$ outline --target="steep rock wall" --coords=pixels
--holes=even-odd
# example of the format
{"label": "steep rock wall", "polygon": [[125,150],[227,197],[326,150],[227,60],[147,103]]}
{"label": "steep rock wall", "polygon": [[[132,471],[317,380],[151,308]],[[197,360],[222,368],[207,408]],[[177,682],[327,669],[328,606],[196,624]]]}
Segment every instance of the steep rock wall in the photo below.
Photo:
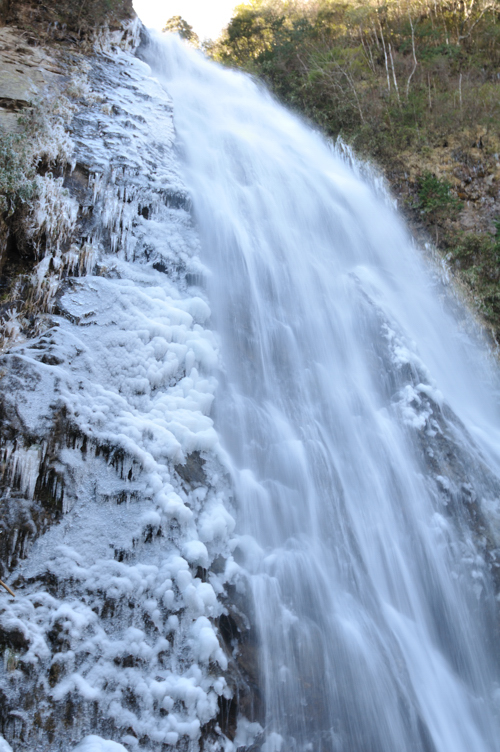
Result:
{"label": "steep rock wall", "polygon": [[[41,143],[49,155],[36,161],[36,194],[4,217],[7,238],[3,248],[4,344],[1,360],[1,495],[0,575],[15,590],[15,600],[5,592],[0,605],[0,644],[4,658],[0,687],[0,732],[15,750],[66,750],[90,732],[147,750],[218,748],[235,735],[237,701],[250,719],[256,718],[258,702],[255,671],[255,645],[239,570],[232,557],[234,520],[230,485],[210,415],[218,356],[216,341],[209,328],[210,311],[199,286],[205,273],[197,257],[198,243],[173,149],[172,107],[166,93],[149,76],[149,68],[118,46],[131,46],[137,27],[102,32],[97,42],[107,55],[82,58],[68,47],[38,49],[34,58],[26,48],[24,31],[4,29],[5,55],[27,56],[23,74],[66,111],[63,121],[49,111],[41,114],[60,129],[65,146],[50,157],[51,128],[45,128]],[[37,106],[16,94],[12,100],[37,113]]]}
{"label": "steep rock wall", "polygon": [[[5,63],[23,71],[14,90],[3,98],[5,129],[32,134],[35,193],[4,214],[2,285],[3,347],[0,365],[2,479],[0,553],[0,576],[15,590],[16,598],[0,593],[0,645],[4,660],[0,683],[0,732],[15,750],[68,750],[90,732],[119,741],[131,750],[221,749],[231,740],[245,748],[260,731],[262,697],[257,672],[258,643],[243,577],[233,557],[238,545],[231,485],[210,416],[219,357],[203,287],[205,271],[198,258],[198,242],[175,154],[171,102],[143,64],[125,50],[137,42],[138,28],[126,21],[125,27],[93,30],[93,43],[106,54],[88,54],[90,34],[72,37],[65,27],[53,26],[51,44],[32,48],[32,31],[0,29]],[[462,447],[431,393],[422,389],[423,373],[409,367],[401,377],[408,382],[399,408],[414,429],[423,469],[449,519],[462,530],[463,553],[480,590],[486,569],[498,573],[497,538],[481,502],[498,496],[497,482],[482,468],[480,455],[468,474],[463,474]],[[379,353],[388,373],[401,344],[388,335],[386,351]],[[32,83],[46,103],[31,100]],[[237,735],[237,715],[245,717]]]}
{"label": "steep rock wall", "polygon": [[55,42],[63,42],[71,44],[81,44],[86,40],[91,39],[95,32],[104,26],[113,31],[121,31],[124,21],[132,20],[135,16],[131,0],[83,0],[79,2],[72,0],[61,0],[56,3],[43,3],[38,0],[0,0],[0,24],[16,27],[28,35],[32,34],[36,37],[35,44]]}

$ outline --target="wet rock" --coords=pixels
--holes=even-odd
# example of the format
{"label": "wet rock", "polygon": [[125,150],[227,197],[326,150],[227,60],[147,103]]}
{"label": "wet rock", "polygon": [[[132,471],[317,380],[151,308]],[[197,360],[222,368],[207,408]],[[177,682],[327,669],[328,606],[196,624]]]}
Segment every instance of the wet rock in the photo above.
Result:
{"label": "wet rock", "polygon": [[[149,128],[126,101],[108,104],[117,81],[126,79],[126,95],[148,103],[148,118],[156,100],[143,89],[136,61],[93,57],[90,78],[97,92],[94,104],[80,107],[71,124],[77,159],[76,169],[57,172],[79,210],[72,243],[94,242],[100,259],[95,266],[61,268],[51,314],[36,316],[37,332],[25,321],[14,351],[0,357],[0,561],[16,590],[16,604],[28,632],[4,618],[2,639],[12,661],[1,673],[0,730],[19,752],[64,752],[88,732],[119,740],[128,735],[153,752],[167,749],[160,739],[171,712],[191,722],[194,714],[186,698],[160,708],[155,689],[178,674],[188,676],[191,665],[205,677],[195,690],[212,702],[208,687],[224,678],[234,695],[213,703],[212,717],[204,722],[199,748],[221,748],[221,735],[215,729],[218,718],[228,735],[234,736],[237,713],[242,712],[252,719],[259,717],[257,641],[244,614],[245,598],[234,612],[229,608],[234,592],[224,593],[224,572],[231,555],[226,540],[210,542],[210,556],[202,566],[174,569],[183,548],[186,517],[202,510],[206,499],[215,504],[215,492],[209,480],[214,458],[195,450],[176,466],[161,453],[161,474],[172,479],[168,500],[179,519],[155,505],[152,487],[145,469],[147,452],[131,453],[129,438],[120,444],[103,413],[91,427],[80,416],[109,389],[113,369],[108,369],[104,381],[92,380],[92,370],[106,369],[106,363],[88,361],[93,344],[113,329],[115,316],[98,326],[93,319],[100,304],[108,312],[111,294],[96,287],[104,279],[121,281],[126,258],[140,257],[135,275],[149,274],[157,286],[160,271],[185,292],[191,234],[187,196],[168,151],[148,144]],[[192,630],[197,620],[190,612],[179,581],[190,578],[188,594],[197,590],[210,600],[211,582],[217,587],[217,604],[207,607],[205,630],[211,630],[229,664],[224,670],[212,655],[205,665],[193,652]],[[51,44],[36,57],[44,82],[58,82],[60,59],[54,50],[74,54],[88,30],[79,36],[70,23],[51,27]],[[147,248],[142,229],[164,211],[173,217],[173,228],[187,238],[178,254]],[[53,7],[27,2],[9,11],[20,23],[28,21],[44,40]],[[9,114],[30,102],[22,86],[31,74],[26,59],[9,81]],[[129,389],[125,380],[116,391],[116,401],[138,416],[144,394]],[[67,675],[86,677],[91,687],[97,664],[105,667],[107,681],[84,692],[65,683]],[[11,243],[5,267],[10,280],[20,274],[20,246]],[[166,120],[158,130],[171,128],[171,112],[166,95],[157,106]],[[23,273],[29,275],[40,258],[33,252],[23,257]],[[181,365],[165,385],[150,387],[165,391],[186,375]],[[145,152],[127,152],[127,146],[142,126],[138,142]],[[27,636],[35,638],[37,654],[32,663],[17,654],[35,650]],[[62,14],[82,5],[63,0],[57,11]],[[188,738],[181,736],[176,747],[181,751],[193,748]],[[222,601],[227,602],[227,616],[216,629]],[[204,606],[200,598],[191,601],[197,615]],[[30,48],[35,33],[25,33],[23,44]],[[120,707],[121,719],[111,717],[110,707]],[[94,332],[87,345],[82,345],[83,332]],[[42,559],[30,555],[36,541]],[[85,395],[79,406],[72,397],[81,392]],[[174,562],[171,573],[166,568],[170,556]],[[151,284],[141,287],[141,301]],[[109,348],[103,348],[102,362],[109,356]],[[128,327],[118,336],[129,337]],[[129,5],[117,2],[114,9]]]}
{"label": "wet rock", "polygon": [[179,464],[175,466],[176,471],[185,482],[192,485],[194,484],[198,484],[202,485],[206,483],[206,476],[203,468],[205,463],[199,452],[193,452],[192,454],[188,455],[184,464]]}
{"label": "wet rock", "polygon": [[227,612],[221,615],[217,621],[218,631],[230,660],[227,674],[229,684],[234,692],[231,700],[221,701],[218,721],[223,731],[230,738],[234,738],[236,718],[238,714],[243,716],[252,722],[264,723],[264,707],[260,676],[259,657],[259,643],[256,631],[252,624],[252,606],[248,598],[241,592],[237,593],[232,587],[227,587]]}
{"label": "wet rock", "polygon": [[81,46],[89,38],[95,37],[96,32],[105,24],[112,31],[121,31],[123,22],[135,18],[131,0],[116,0],[112,3],[101,0],[88,0],[84,5],[76,0],[60,0],[58,4],[49,3],[43,4],[33,0],[3,0],[3,22],[36,34],[37,43],[42,42],[46,45],[56,42],[72,46]]}
{"label": "wet rock", "polygon": [[63,71],[53,56],[49,54],[41,47],[33,47],[26,44],[26,37],[17,30],[9,28],[0,28],[0,66],[2,70],[2,76],[0,80],[0,132],[8,133],[21,132],[21,127],[18,121],[19,115],[24,108],[28,107],[36,96],[41,94],[49,87],[62,85]]}
{"label": "wet rock", "polygon": [[3,625],[0,618],[0,644],[3,648],[8,647],[12,648],[15,650],[26,650],[29,646],[29,638],[23,629],[19,626],[15,626]]}

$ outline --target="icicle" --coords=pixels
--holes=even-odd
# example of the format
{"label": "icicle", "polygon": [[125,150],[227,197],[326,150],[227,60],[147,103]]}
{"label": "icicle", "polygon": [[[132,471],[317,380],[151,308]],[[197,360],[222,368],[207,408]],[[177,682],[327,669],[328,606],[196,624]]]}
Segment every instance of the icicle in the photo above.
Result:
{"label": "icicle", "polygon": [[44,450],[43,446],[34,445],[28,448],[17,448],[13,453],[10,459],[11,469],[11,477],[14,483],[18,483],[22,493],[26,495],[28,499],[32,499],[34,494],[35,488],[44,454]]}

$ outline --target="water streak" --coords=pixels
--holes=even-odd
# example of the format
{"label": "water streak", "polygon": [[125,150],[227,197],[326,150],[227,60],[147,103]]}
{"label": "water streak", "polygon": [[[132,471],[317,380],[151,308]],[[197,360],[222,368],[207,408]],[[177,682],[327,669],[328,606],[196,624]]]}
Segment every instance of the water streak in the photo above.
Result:
{"label": "water streak", "polygon": [[229,456],[239,511],[239,561],[251,587],[259,638],[261,671],[265,700],[265,750],[339,750],[346,752],[483,752],[495,750],[500,735],[493,702],[499,671],[494,659],[493,595],[489,572],[474,543],[477,538],[464,491],[480,511],[482,502],[498,511],[498,413],[488,359],[463,336],[444,309],[436,285],[416,254],[399,219],[309,127],[283,109],[248,77],[220,69],[175,42],[158,39],[145,54],[174,100],[175,121],[203,248],[204,261],[212,272],[207,284],[225,367],[218,389],[216,423]]}

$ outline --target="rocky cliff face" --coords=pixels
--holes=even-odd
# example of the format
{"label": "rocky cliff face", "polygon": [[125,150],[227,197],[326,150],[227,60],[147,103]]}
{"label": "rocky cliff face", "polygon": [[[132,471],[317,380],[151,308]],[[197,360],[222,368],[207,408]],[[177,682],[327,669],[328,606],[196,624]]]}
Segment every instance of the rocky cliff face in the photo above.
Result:
{"label": "rocky cliff face", "polygon": [[[51,9],[36,2],[0,3],[0,57],[1,199],[0,236],[1,345],[0,364],[0,576],[16,594],[0,591],[0,733],[16,752],[69,750],[89,733],[124,744],[128,750],[220,750],[229,742],[249,748],[261,730],[263,700],[257,672],[258,643],[244,579],[233,556],[236,546],[234,501],[223,454],[210,418],[219,354],[203,289],[205,270],[198,257],[199,246],[177,160],[170,98],[135,54],[141,32],[128,3],[62,2]],[[473,478],[485,497],[498,495],[498,487],[477,461],[469,476],[462,473],[462,447],[428,394],[410,392],[402,409],[419,411],[418,424],[432,427],[414,431],[424,475],[452,478],[436,491],[458,528],[476,577],[498,570],[497,530],[487,521],[469,481]],[[422,374],[410,373],[407,381],[421,384]],[[485,558],[477,564],[477,549]]]}
{"label": "rocky cliff face", "polygon": [[126,3],[118,3],[105,28],[89,21],[90,7],[98,12],[102,2],[82,6],[81,16],[68,1],[51,10],[36,3],[2,5],[2,20],[19,24],[0,29],[0,63],[7,74],[0,85],[0,122],[6,170],[1,228],[2,340],[0,371],[1,472],[0,575],[16,593],[0,595],[0,646],[4,659],[0,683],[0,733],[15,750],[68,750],[90,732],[125,743],[129,749],[218,749],[235,734],[237,701],[249,719],[256,719],[258,700],[255,672],[255,639],[246,614],[244,591],[232,556],[234,520],[230,485],[210,415],[215,383],[211,375],[218,359],[217,344],[209,328],[210,310],[198,286],[204,275],[186,196],[173,151],[172,108],[167,94],[149,76],[149,68],[127,51],[137,45],[139,29]]}
{"label": "rocky cliff face", "polygon": [[448,273],[474,313],[494,348],[498,350],[500,325],[498,249],[500,236],[496,229],[499,217],[500,156],[498,143],[486,132],[480,136],[467,130],[441,140],[440,144],[419,153],[404,150],[389,164],[385,164],[384,171],[393,192],[417,240],[422,244],[432,244],[441,255]]}
{"label": "rocky cliff face", "polygon": [[35,43],[43,42],[47,44],[64,42],[78,45],[87,40],[91,43],[97,31],[105,27],[111,31],[123,32],[123,21],[129,21],[135,18],[131,0],[83,0],[79,2],[72,0],[61,0],[56,3],[43,3],[38,0],[0,0],[0,24],[11,26],[23,31],[25,35],[35,35]]}

